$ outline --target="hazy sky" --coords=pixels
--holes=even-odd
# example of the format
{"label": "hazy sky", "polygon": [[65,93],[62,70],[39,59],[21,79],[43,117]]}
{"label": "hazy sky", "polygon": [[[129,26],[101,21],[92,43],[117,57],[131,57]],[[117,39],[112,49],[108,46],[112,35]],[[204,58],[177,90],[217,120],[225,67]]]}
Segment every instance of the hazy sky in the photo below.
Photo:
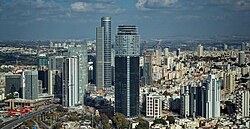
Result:
{"label": "hazy sky", "polygon": [[133,24],[139,26],[139,32],[142,38],[163,38],[167,36],[182,35],[192,36],[211,35],[231,35],[233,34],[250,36],[250,0],[0,0],[0,39],[36,39],[76,39],[95,38],[95,27],[100,26],[100,18],[103,16],[112,16],[112,32],[114,35],[118,24]]}

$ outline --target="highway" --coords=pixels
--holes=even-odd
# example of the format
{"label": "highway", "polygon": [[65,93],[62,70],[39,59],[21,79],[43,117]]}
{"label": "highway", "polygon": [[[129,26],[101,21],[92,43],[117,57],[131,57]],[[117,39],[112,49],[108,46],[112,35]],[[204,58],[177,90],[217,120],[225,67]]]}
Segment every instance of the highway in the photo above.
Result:
{"label": "highway", "polygon": [[50,105],[40,110],[26,114],[18,118],[16,118],[12,120],[5,122],[0,125],[0,129],[10,129],[19,123],[27,120],[31,118],[35,117],[43,112],[45,112],[50,111],[50,110],[55,108],[57,105]]}
{"label": "highway", "polygon": [[51,129],[52,127],[47,125],[41,120],[41,116],[38,116],[37,122],[43,127],[46,129]]}

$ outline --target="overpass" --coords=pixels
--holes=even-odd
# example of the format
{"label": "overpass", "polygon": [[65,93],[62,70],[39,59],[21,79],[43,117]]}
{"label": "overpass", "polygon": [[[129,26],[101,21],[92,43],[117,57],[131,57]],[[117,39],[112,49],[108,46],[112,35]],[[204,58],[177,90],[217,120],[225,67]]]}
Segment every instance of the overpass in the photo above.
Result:
{"label": "overpass", "polygon": [[10,129],[14,127],[18,124],[22,122],[35,117],[44,112],[47,112],[51,110],[52,109],[56,108],[57,105],[51,105],[44,107],[44,108],[37,111],[32,112],[19,117],[20,118],[16,118],[12,120],[5,122],[0,125],[0,129]]}

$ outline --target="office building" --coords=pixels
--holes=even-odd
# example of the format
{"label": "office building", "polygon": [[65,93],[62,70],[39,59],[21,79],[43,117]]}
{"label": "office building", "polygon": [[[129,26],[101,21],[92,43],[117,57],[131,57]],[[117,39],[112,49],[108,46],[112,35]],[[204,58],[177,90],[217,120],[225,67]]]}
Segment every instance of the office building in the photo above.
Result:
{"label": "office building", "polygon": [[106,86],[110,86],[111,84],[112,73],[111,70],[111,17],[102,17],[101,20],[101,25],[104,29],[104,85]]}
{"label": "office building", "polygon": [[75,106],[79,104],[80,104],[79,97],[79,62],[78,57],[75,56],[73,57],[66,58],[63,64],[63,70],[62,77],[63,81],[62,92],[62,102],[63,106],[70,107]]}
{"label": "office building", "polygon": [[82,104],[84,103],[85,92],[87,91],[88,83],[88,62],[87,47],[86,43],[84,43],[80,45],[69,46],[68,51],[68,55],[69,57],[76,56],[78,57],[79,61],[79,94],[78,99],[81,105]]}
{"label": "office building", "polygon": [[179,47],[178,49],[176,49],[175,53],[177,58],[179,58],[179,57],[181,53],[181,51]]}
{"label": "office building", "polygon": [[65,56],[52,56],[48,58],[50,59],[49,60],[48,64],[49,70],[60,70],[61,71],[62,70],[62,66]]}
{"label": "office building", "polygon": [[48,82],[49,80],[48,87],[48,94],[50,95],[54,95],[54,97],[60,99],[61,102],[62,96],[62,79],[61,70],[49,70],[48,77]]}
{"label": "office building", "polygon": [[96,85],[98,89],[102,89],[104,85],[104,27],[97,27],[96,30]]}
{"label": "office building", "polygon": [[203,55],[203,47],[200,43],[197,47],[197,56],[199,57],[203,57],[204,53]]}
{"label": "office building", "polygon": [[139,71],[139,65],[140,43],[140,37],[138,34],[137,27],[133,25],[119,25],[117,29],[117,33],[115,37],[115,48],[116,52],[115,57],[115,112],[119,112],[123,114],[127,117],[133,117],[138,115],[139,113],[139,82],[140,78]]}
{"label": "office building", "polygon": [[164,49],[164,55],[165,57],[168,56],[169,50],[169,48],[167,47],[165,48]]}
{"label": "office building", "polygon": [[205,102],[206,108],[205,117],[208,119],[214,117],[219,117],[220,115],[220,105],[221,91],[220,93],[221,85],[221,81],[214,76],[216,75],[209,74],[207,79],[204,84],[205,90]]}
{"label": "office building", "polygon": [[45,70],[38,70],[38,81],[39,79],[42,83],[42,93],[48,93],[48,69],[43,69]]}
{"label": "office building", "polygon": [[196,117],[197,116],[201,116],[205,117],[205,110],[206,112],[205,105],[205,88],[198,84],[190,83],[190,84],[183,86],[181,86],[180,93],[181,104],[180,105],[180,111],[181,115],[185,117],[190,116]]}
{"label": "office building", "polygon": [[194,84],[192,83],[186,86],[182,86],[181,89],[181,113],[184,117],[188,116],[192,116],[194,117],[199,116],[204,117],[207,119],[220,116],[220,101],[221,95],[220,91],[221,85],[221,80],[217,79],[215,75],[209,74],[207,79],[202,82],[204,83],[200,83]]}
{"label": "office building", "polygon": [[22,79],[21,81],[22,77],[21,74],[8,74],[6,75],[5,76],[5,91],[4,89],[5,93],[5,97],[6,96],[10,94],[14,95],[14,92],[18,92],[21,97],[22,97]]}
{"label": "office building", "polygon": [[40,54],[38,57],[38,69],[41,70],[48,69],[48,58],[46,54]]}
{"label": "office building", "polygon": [[146,53],[144,56],[143,72],[142,82],[144,85],[148,85],[152,84],[152,55],[150,53]]}
{"label": "office building", "polygon": [[29,99],[33,100],[34,99],[38,99],[39,90],[38,77],[38,71],[34,70],[35,71],[31,71],[27,70],[28,71],[23,71],[22,77],[23,81],[23,99]]}
{"label": "office building", "polygon": [[223,44],[223,50],[226,51],[228,50],[228,45],[227,44]]}
{"label": "office building", "polygon": [[246,42],[242,42],[241,45],[241,51],[246,51],[247,49],[247,43]]}
{"label": "office building", "polygon": [[181,86],[181,92],[180,96],[181,102],[181,107],[180,114],[186,117],[189,116],[190,116],[190,97],[189,90],[189,86]]}
{"label": "office building", "polygon": [[114,85],[115,77],[115,49],[111,49],[111,64],[112,78],[112,85]]}
{"label": "office building", "polygon": [[244,51],[240,51],[238,55],[238,64],[240,65],[244,65],[245,64],[245,60],[246,56]]}
{"label": "office building", "polygon": [[[102,17],[101,20],[101,27],[97,27],[96,30],[97,52],[96,50],[97,56],[97,66],[96,81],[98,89],[102,89],[104,85],[105,86],[111,86],[112,82],[112,78],[111,61],[111,17]],[[102,71],[98,72],[98,70],[102,70],[103,68],[103,74]]]}
{"label": "office building", "polygon": [[5,97],[5,73],[0,73],[0,101],[4,99]]}
{"label": "office building", "polygon": [[[51,56],[50,58],[49,56],[49,61],[48,68],[49,66],[48,79],[48,94],[52,95],[53,93],[54,95],[54,97],[60,99],[60,103],[62,103],[62,75],[63,63],[66,57],[64,56]],[[55,79],[57,80],[54,80]]]}
{"label": "office building", "polygon": [[146,117],[159,118],[161,117],[162,113],[162,96],[159,95],[155,93],[156,94],[152,93],[154,94],[148,94],[146,97]]}

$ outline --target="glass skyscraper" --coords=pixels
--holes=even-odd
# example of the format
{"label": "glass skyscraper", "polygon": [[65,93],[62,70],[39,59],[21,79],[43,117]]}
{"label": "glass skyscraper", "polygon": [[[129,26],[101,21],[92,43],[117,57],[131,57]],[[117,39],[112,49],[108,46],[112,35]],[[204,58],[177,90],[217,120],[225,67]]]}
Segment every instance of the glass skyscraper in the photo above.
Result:
{"label": "glass skyscraper", "polygon": [[62,97],[63,98],[62,102],[63,106],[70,107],[75,106],[78,104],[79,104],[79,71],[80,73],[79,66],[79,59],[77,56],[73,56],[73,57],[66,58],[63,64],[63,72],[62,76],[63,80]]}
{"label": "glass skyscraper", "polygon": [[102,88],[104,85],[104,28],[102,27],[97,27],[96,30],[96,51],[97,49],[96,54],[96,85],[98,89],[102,89]]}
{"label": "glass skyscraper", "polygon": [[221,86],[221,80],[217,78],[213,74],[209,74],[207,79],[202,82],[204,83],[190,83],[189,85],[183,86],[182,86],[180,92],[181,90],[181,114],[184,116],[194,116],[192,117],[198,116],[205,117],[203,118],[209,119],[215,117],[219,117],[220,115],[220,102],[221,96],[220,92]]}
{"label": "glass skyscraper", "polygon": [[38,99],[39,90],[38,85],[38,71],[36,70],[32,71],[24,71],[23,74],[23,98],[26,99]]}
{"label": "glass skyscraper", "polygon": [[115,91],[115,111],[123,114],[127,117],[133,117],[138,115],[139,113],[139,82],[140,78],[139,73],[139,65],[140,43],[140,37],[138,34],[137,27],[133,25],[120,25],[119,27],[118,25],[117,33],[115,37]]}
{"label": "glass skyscraper", "polygon": [[[97,51],[97,73],[96,74],[97,87],[98,89],[102,89],[103,86],[110,86],[111,84],[112,75],[111,68],[111,17],[102,17],[101,20],[101,27],[97,27],[96,30]],[[102,71],[102,68],[104,70]],[[101,70],[101,71],[98,71],[99,70]]]}
{"label": "glass skyscraper", "polygon": [[88,62],[87,47],[86,43],[84,43],[80,45],[74,45],[69,47],[68,50],[68,55],[69,57],[76,56],[79,58],[79,96],[78,101],[79,99],[79,104],[83,104],[84,102],[85,91],[87,90],[88,82]]}

